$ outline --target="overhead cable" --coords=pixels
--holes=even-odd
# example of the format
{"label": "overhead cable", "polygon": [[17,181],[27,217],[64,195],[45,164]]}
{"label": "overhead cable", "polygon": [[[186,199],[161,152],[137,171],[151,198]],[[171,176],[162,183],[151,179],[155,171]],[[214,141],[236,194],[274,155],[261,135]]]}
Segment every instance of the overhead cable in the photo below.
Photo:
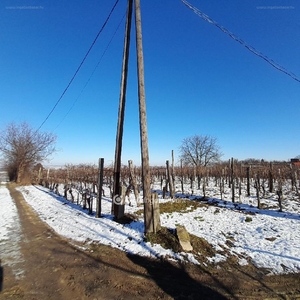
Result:
{"label": "overhead cable", "polygon": [[89,54],[96,42],[98,38],[102,32],[109,20],[115,8],[119,1],[120,0],[117,0],[111,10],[109,14],[104,23],[100,29],[91,45],[88,50],[77,69],[72,77],[70,81],[57,101],[47,116],[41,124],[36,131],[39,131],[40,129],[45,123],[49,118],[59,103],[62,99],[65,94],[75,78],[82,66]]}
{"label": "overhead cable", "polygon": [[55,131],[61,124],[73,108],[80,97],[88,84],[90,81],[96,70],[101,62],[109,47],[117,32],[121,25],[123,20],[124,20],[125,14],[124,14],[116,29],[107,45],[100,58],[98,62],[82,89],[70,108],[59,123],[54,130]]}
{"label": "overhead cable", "polygon": [[236,36],[231,32],[219,24],[197,8],[195,7],[187,1],[185,0],[181,0],[182,2],[196,14],[204,20],[214,25],[233,39],[238,42],[246,48],[251,52],[264,60],[268,63],[273,67],[289,76],[295,80],[295,81],[300,82],[300,79],[294,74],[278,64],[268,57],[257,50],[253,47],[249,45],[241,39]]}

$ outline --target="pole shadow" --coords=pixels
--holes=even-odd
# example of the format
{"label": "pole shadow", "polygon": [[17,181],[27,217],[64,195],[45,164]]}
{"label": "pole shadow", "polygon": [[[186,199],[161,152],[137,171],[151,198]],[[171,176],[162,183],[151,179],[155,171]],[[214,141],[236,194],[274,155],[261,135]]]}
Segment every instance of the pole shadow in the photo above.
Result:
{"label": "pole shadow", "polygon": [[149,275],[161,289],[175,300],[182,300],[187,299],[191,300],[196,299],[206,300],[204,299],[215,300],[222,300],[227,299],[225,296],[207,286],[203,285],[201,282],[197,281],[190,276],[185,270],[183,266],[173,264],[167,261],[154,260],[152,259],[140,256],[128,254],[128,258],[134,263],[146,269]]}

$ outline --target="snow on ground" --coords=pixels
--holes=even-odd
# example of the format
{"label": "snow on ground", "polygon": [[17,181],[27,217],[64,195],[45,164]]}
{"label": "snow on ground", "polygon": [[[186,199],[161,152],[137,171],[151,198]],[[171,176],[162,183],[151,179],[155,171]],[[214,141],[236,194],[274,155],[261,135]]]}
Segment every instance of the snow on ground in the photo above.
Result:
{"label": "snow on ground", "polygon": [[40,186],[27,186],[19,188],[25,199],[33,208],[43,220],[59,234],[67,238],[80,242],[90,241],[97,242],[123,250],[129,253],[145,256],[151,256],[156,257],[170,255],[171,257],[180,258],[181,256],[163,248],[159,245],[152,246],[148,243],[144,243],[144,225],[142,220],[125,225],[114,222],[113,217],[110,213],[111,209],[111,200],[104,197],[102,200],[102,218],[96,218],[87,214],[87,211],[78,206],[67,201],[62,197],[57,195],[45,188]]}
{"label": "snow on ground", "polygon": [[20,222],[17,209],[13,199],[11,198],[8,190],[5,186],[5,182],[1,182],[0,185],[0,251],[1,257],[0,261],[2,265],[7,265],[11,267],[14,274],[16,278],[22,277],[24,272],[21,267],[22,262],[24,261],[19,244],[22,238],[22,234]]}
{"label": "snow on ground", "polygon": [[[14,220],[14,218],[17,214],[17,210],[15,205],[13,201],[10,196],[9,192],[6,188],[2,188],[2,184],[1,183],[0,194],[0,201],[1,205],[0,216],[0,229],[1,227],[0,236],[0,241],[4,241],[9,240],[9,229],[13,226]],[[9,211],[10,213],[8,214],[5,212]]]}
{"label": "snow on ground", "polygon": [[[207,240],[215,249],[223,254],[218,253],[213,257],[209,257],[208,261],[216,263],[226,259],[224,248],[233,255],[237,256],[241,265],[247,264],[247,259],[251,259],[256,266],[269,269],[270,273],[276,274],[300,272],[300,214],[299,199],[294,194],[284,200],[283,207],[283,212],[279,212],[275,194],[269,194],[261,201],[268,209],[257,210],[255,197],[247,197],[243,194],[241,200],[243,204],[238,203],[234,205],[230,200],[230,191],[225,192],[225,201],[218,199],[217,190],[211,185],[207,191],[211,205],[200,207],[192,211],[168,213],[161,214],[161,225],[175,230],[176,224],[184,225],[190,233]],[[97,218],[93,215],[88,215],[87,211],[41,186],[27,186],[19,188],[26,200],[43,220],[59,234],[75,241],[97,242],[108,245],[133,254],[156,257],[166,256],[170,259],[188,260],[198,264],[197,257],[189,253],[175,253],[170,250],[163,249],[160,245],[154,245],[144,242],[144,232],[143,219],[124,225],[114,222],[110,213],[111,209],[111,199],[106,197],[102,198],[102,218]],[[133,213],[139,208],[126,205],[126,213]],[[8,200],[8,196],[3,193],[3,197]],[[159,199],[161,202],[170,200]],[[0,236],[3,227],[1,225]]]}

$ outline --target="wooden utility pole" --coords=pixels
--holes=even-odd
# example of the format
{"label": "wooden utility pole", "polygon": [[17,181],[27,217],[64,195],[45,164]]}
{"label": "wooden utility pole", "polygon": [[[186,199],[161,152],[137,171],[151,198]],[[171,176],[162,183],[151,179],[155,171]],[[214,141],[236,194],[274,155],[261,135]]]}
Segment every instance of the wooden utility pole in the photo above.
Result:
{"label": "wooden utility pole", "polygon": [[154,210],[153,205],[151,198],[150,181],[149,155],[148,152],[148,137],[147,130],[146,109],[145,92],[144,75],[144,62],[143,58],[142,37],[141,19],[140,0],[135,0],[135,11],[136,33],[136,47],[137,57],[138,79],[139,112],[140,124],[141,158],[142,156],[142,176],[143,190],[144,210],[144,214],[145,232],[156,232],[160,225],[153,220],[160,219],[155,217],[156,210]]}
{"label": "wooden utility pole", "polygon": [[[132,14],[133,0],[128,0],[126,25],[125,30],[124,46],[122,67],[121,84],[120,91],[119,106],[118,119],[116,141],[115,155],[114,170],[114,177],[113,200],[119,194],[120,188],[120,183],[121,161],[122,143],[123,135],[124,115],[125,111],[126,95],[128,68],[129,55],[130,37]],[[119,206],[112,200],[112,211],[116,218],[119,214],[118,213]]]}
{"label": "wooden utility pole", "polygon": [[[150,170],[149,165],[148,142],[147,125],[146,114],[146,107],[144,81],[144,67],[142,43],[141,15],[140,6],[140,0],[134,0],[136,36],[137,67],[138,71],[138,87],[139,109],[140,133],[142,172],[143,195],[144,209],[144,214],[145,232],[155,232],[160,228],[159,213],[159,209],[154,208],[153,199],[151,198],[150,181]],[[128,0],[127,15],[124,44],[123,62],[121,82],[121,87],[118,119],[115,154],[114,175],[113,203],[112,208],[115,218],[117,218],[123,214],[118,213],[121,208],[115,200],[120,194],[121,189],[120,184],[121,158],[125,104],[128,68],[129,51],[131,22],[133,7],[133,0]]]}

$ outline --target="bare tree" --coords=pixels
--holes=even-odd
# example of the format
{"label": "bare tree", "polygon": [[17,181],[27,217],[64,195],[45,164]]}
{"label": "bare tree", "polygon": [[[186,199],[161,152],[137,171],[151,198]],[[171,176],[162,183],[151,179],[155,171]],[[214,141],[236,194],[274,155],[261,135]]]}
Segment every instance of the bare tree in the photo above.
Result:
{"label": "bare tree", "polygon": [[33,130],[26,122],[19,125],[11,123],[1,132],[0,141],[0,151],[2,154],[5,164],[5,166],[11,180],[20,183],[34,165],[43,161],[55,151],[55,149],[53,145],[56,139],[54,135],[50,133],[44,133]]}
{"label": "bare tree", "polygon": [[201,166],[205,167],[212,163],[219,161],[222,155],[219,147],[217,144],[217,139],[210,136],[206,136],[194,135],[183,140],[181,145],[179,149],[180,153],[180,158],[183,162],[184,165],[197,167],[201,167]]}

